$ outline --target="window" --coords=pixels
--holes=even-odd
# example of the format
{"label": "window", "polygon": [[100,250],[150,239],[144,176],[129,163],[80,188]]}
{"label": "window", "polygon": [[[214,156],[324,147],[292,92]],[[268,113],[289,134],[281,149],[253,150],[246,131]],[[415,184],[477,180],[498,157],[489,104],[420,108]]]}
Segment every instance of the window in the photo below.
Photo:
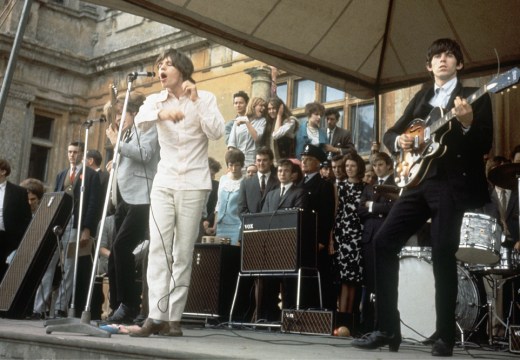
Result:
{"label": "window", "polygon": [[292,107],[295,108],[300,108],[305,107],[306,104],[315,101],[315,82],[310,80],[305,80],[304,79],[295,81],[294,86],[294,93]]}
{"label": "window", "polygon": [[31,140],[31,146],[28,173],[28,177],[35,178],[40,180],[46,183],[47,177],[48,167],[50,151],[52,147],[52,139],[51,137],[54,120],[54,118],[40,115],[35,115],[35,118],[33,130],[33,136]]}
{"label": "window", "polygon": [[345,100],[345,92],[331,87],[325,86],[323,86],[322,91],[322,102],[343,101]]}
{"label": "window", "polygon": [[276,93],[279,98],[286,104],[287,104],[287,95],[288,87],[287,83],[279,83],[281,84],[277,84],[277,89]]}
{"label": "window", "polygon": [[354,144],[359,154],[367,155],[370,154],[371,147],[373,140],[374,116],[374,104],[372,101],[371,103],[357,104],[349,106],[349,116],[352,129],[352,135]]}

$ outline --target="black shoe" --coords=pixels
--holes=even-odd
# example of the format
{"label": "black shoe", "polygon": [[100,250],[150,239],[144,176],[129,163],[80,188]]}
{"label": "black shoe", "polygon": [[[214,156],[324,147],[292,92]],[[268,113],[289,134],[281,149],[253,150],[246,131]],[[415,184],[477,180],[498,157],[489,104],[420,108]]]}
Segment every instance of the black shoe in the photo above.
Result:
{"label": "black shoe", "polygon": [[401,335],[399,334],[388,335],[386,332],[374,331],[366,338],[352,340],[352,346],[357,348],[370,350],[375,349],[388,345],[391,352],[397,352],[399,348],[401,341]]}
{"label": "black shoe", "polygon": [[29,316],[26,318],[29,320],[44,320],[45,318],[45,314],[43,313],[38,312],[34,312]]}
{"label": "black shoe", "polygon": [[433,345],[439,338],[439,336],[436,330],[432,335],[421,342],[424,345]]}
{"label": "black shoe", "polygon": [[60,310],[56,310],[54,314],[54,317],[57,318],[66,318],[68,317],[68,313],[66,311]]}
{"label": "black shoe", "polygon": [[121,303],[117,310],[115,311],[113,315],[107,318],[106,321],[107,323],[128,324],[133,324],[133,321],[137,313],[135,309],[126,305],[122,303]]}
{"label": "black shoe", "polygon": [[446,342],[442,339],[440,338],[435,341],[435,342],[432,347],[432,353],[431,351],[432,356],[447,357],[451,357],[453,353],[453,349],[454,345],[455,344]]}

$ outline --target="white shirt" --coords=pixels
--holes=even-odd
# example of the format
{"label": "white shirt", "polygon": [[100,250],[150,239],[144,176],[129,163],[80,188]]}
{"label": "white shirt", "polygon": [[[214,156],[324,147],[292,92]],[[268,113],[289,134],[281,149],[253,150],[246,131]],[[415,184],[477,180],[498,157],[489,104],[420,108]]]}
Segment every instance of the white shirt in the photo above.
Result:
{"label": "white shirt", "polygon": [[286,184],[280,184],[280,195],[281,197],[286,194],[292,185],[293,185],[292,182],[290,182]]}
{"label": "white shirt", "polygon": [[[157,127],[161,159],[158,165],[157,173],[154,179],[154,186],[156,185],[176,190],[212,190],[208,162],[208,140],[217,140],[224,135],[224,119],[217,106],[216,98],[211,92],[198,90],[199,99],[194,102],[184,95],[179,98],[168,94],[168,90],[162,90],[160,93],[149,95],[141,107],[135,119],[136,125],[145,131],[155,123]],[[157,118],[161,109],[176,108],[183,112],[185,116],[183,120],[176,122],[169,120],[162,121]]]}
{"label": "white shirt", "polygon": [[456,86],[457,82],[457,77],[453,78],[440,87],[435,84],[434,86],[435,94],[429,102],[432,106],[436,107],[440,107],[445,109],[452,94],[452,93]]}
{"label": "white shirt", "polygon": [[6,187],[6,185],[7,181],[4,181],[4,182],[0,184],[0,231],[5,231],[5,227],[3,214],[4,202]]}

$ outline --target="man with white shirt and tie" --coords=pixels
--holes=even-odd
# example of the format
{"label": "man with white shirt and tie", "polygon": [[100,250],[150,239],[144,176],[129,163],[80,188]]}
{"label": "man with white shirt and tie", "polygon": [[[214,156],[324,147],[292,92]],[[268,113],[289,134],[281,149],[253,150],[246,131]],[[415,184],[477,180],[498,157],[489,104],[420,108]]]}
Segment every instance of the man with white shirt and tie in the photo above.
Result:
{"label": "man with white shirt and tie", "polygon": [[339,154],[344,155],[350,151],[355,151],[355,147],[352,141],[352,136],[350,131],[346,129],[338,127],[337,124],[340,118],[340,112],[336,109],[329,109],[325,111],[325,116],[327,123],[327,140],[328,142],[325,146],[325,151],[330,152],[334,154]]}
{"label": "man with white shirt and tie", "polygon": [[262,212],[270,212],[287,209],[298,208],[305,209],[307,206],[306,194],[304,190],[296,185],[293,185],[292,180],[293,166],[291,161],[287,159],[283,159],[279,161],[277,172],[280,183],[279,187],[272,190],[268,193],[262,208]]}

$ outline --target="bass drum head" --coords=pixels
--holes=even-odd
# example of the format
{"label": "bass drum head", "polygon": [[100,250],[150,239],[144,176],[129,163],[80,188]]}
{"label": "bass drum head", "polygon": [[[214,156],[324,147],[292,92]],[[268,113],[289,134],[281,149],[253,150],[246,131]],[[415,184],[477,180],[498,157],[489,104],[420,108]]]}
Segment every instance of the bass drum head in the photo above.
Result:
{"label": "bass drum head", "polygon": [[399,263],[400,267],[399,272],[399,289],[398,306],[402,323],[401,330],[403,338],[412,338],[417,339],[422,337],[426,338],[433,334],[435,330],[435,295],[433,270],[432,266],[427,259],[418,257],[407,256],[401,258]]}

